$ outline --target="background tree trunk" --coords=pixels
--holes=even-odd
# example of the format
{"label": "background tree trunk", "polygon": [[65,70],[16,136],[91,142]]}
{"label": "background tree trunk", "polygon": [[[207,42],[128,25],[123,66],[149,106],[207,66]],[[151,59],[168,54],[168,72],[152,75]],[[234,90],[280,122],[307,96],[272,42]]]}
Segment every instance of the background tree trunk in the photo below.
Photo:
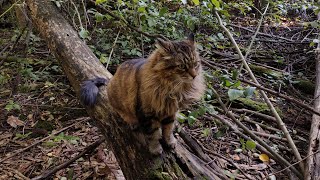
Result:
{"label": "background tree trunk", "polygon": [[[171,152],[165,152],[161,158],[150,155],[142,145],[137,143],[136,134],[131,131],[124,121],[112,112],[109,106],[107,96],[106,87],[102,87],[99,96],[97,104],[94,108],[87,109],[88,114],[94,119],[106,139],[107,144],[111,147],[127,180],[134,179],[177,179],[198,178],[205,177],[209,179],[221,179],[218,177],[226,178],[216,165],[213,169],[202,160],[191,153],[182,145],[178,144],[176,150]],[[80,85],[82,81],[95,77],[103,77],[110,79],[112,76],[101,64],[89,48],[83,41],[79,39],[78,35],[58,11],[51,1],[45,0],[27,0],[28,10],[33,23],[34,28],[38,30],[42,38],[46,41],[49,48],[58,60],[75,91],[79,96]]]}
{"label": "background tree trunk", "polygon": [[[309,157],[307,159],[306,163],[306,167],[305,180],[318,179],[320,178],[320,153],[317,151],[320,151],[320,116],[314,114],[312,118],[311,131],[310,129],[309,146],[308,153]],[[319,113],[320,109],[320,57],[320,44],[318,44],[318,46],[316,50],[315,49],[316,57],[315,59],[316,63],[316,86],[314,96],[315,99],[314,104],[314,109],[318,111]]]}

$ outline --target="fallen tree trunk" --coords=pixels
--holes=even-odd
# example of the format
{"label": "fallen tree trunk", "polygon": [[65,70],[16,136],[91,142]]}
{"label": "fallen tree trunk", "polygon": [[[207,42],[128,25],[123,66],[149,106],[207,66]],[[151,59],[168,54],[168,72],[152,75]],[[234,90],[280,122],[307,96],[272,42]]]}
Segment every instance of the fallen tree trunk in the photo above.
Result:
{"label": "fallen tree trunk", "polygon": [[[186,179],[190,178],[225,179],[226,177],[217,166],[213,166],[214,162],[207,163],[208,159],[204,160],[194,155],[179,143],[174,151],[164,153],[162,157],[155,157],[150,154],[143,145],[137,143],[136,135],[121,118],[112,112],[108,103],[106,87],[102,87],[96,107],[86,109],[88,113],[94,120],[105,137],[107,143],[112,149],[127,180],[134,179]],[[82,81],[95,77],[103,77],[109,79],[113,76],[101,65],[99,61],[85,43],[79,39],[78,35],[63,17],[51,2],[46,0],[27,0],[28,10],[35,29],[39,31],[42,38],[46,41],[49,48],[58,60],[76,93],[79,97],[80,85]]]}
{"label": "fallen tree trunk", "polygon": [[[314,114],[312,118],[309,140],[308,156],[306,161],[306,165],[305,180],[318,179],[320,178],[320,152],[319,154],[320,148],[320,116],[316,114]],[[316,57],[315,59],[316,63],[316,86],[314,96],[315,99],[314,104],[314,109],[318,111],[319,113],[320,109],[320,57],[320,44],[318,44],[318,46],[316,50],[315,49]]]}

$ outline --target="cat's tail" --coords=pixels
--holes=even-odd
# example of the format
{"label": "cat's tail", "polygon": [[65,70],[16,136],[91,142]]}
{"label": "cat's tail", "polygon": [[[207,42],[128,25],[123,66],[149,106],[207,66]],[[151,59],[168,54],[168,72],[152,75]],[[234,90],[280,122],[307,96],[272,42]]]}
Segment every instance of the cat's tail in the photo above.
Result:
{"label": "cat's tail", "polygon": [[82,83],[80,91],[80,99],[83,104],[87,106],[91,106],[91,107],[95,105],[99,91],[99,87],[108,83],[108,80],[104,78],[98,78],[100,77],[93,79],[85,81]]}

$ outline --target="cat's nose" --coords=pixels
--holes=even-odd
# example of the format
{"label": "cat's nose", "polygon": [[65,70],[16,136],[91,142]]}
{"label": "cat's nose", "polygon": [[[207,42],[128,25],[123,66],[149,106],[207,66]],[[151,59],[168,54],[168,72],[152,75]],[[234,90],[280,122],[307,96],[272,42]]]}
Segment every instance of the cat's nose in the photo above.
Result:
{"label": "cat's nose", "polygon": [[189,70],[188,68],[188,73],[192,76],[193,80],[197,75],[197,73],[195,69],[194,68],[190,68]]}

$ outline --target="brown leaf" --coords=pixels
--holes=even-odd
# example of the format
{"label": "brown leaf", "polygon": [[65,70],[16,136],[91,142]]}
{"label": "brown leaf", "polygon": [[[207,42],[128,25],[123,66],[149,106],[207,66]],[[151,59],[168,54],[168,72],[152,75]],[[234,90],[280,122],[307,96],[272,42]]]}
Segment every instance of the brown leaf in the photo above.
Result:
{"label": "brown leaf", "polygon": [[13,116],[9,116],[7,120],[7,123],[11,126],[15,128],[17,128],[17,126],[24,126],[25,123],[22,121],[18,119],[18,117]]}

